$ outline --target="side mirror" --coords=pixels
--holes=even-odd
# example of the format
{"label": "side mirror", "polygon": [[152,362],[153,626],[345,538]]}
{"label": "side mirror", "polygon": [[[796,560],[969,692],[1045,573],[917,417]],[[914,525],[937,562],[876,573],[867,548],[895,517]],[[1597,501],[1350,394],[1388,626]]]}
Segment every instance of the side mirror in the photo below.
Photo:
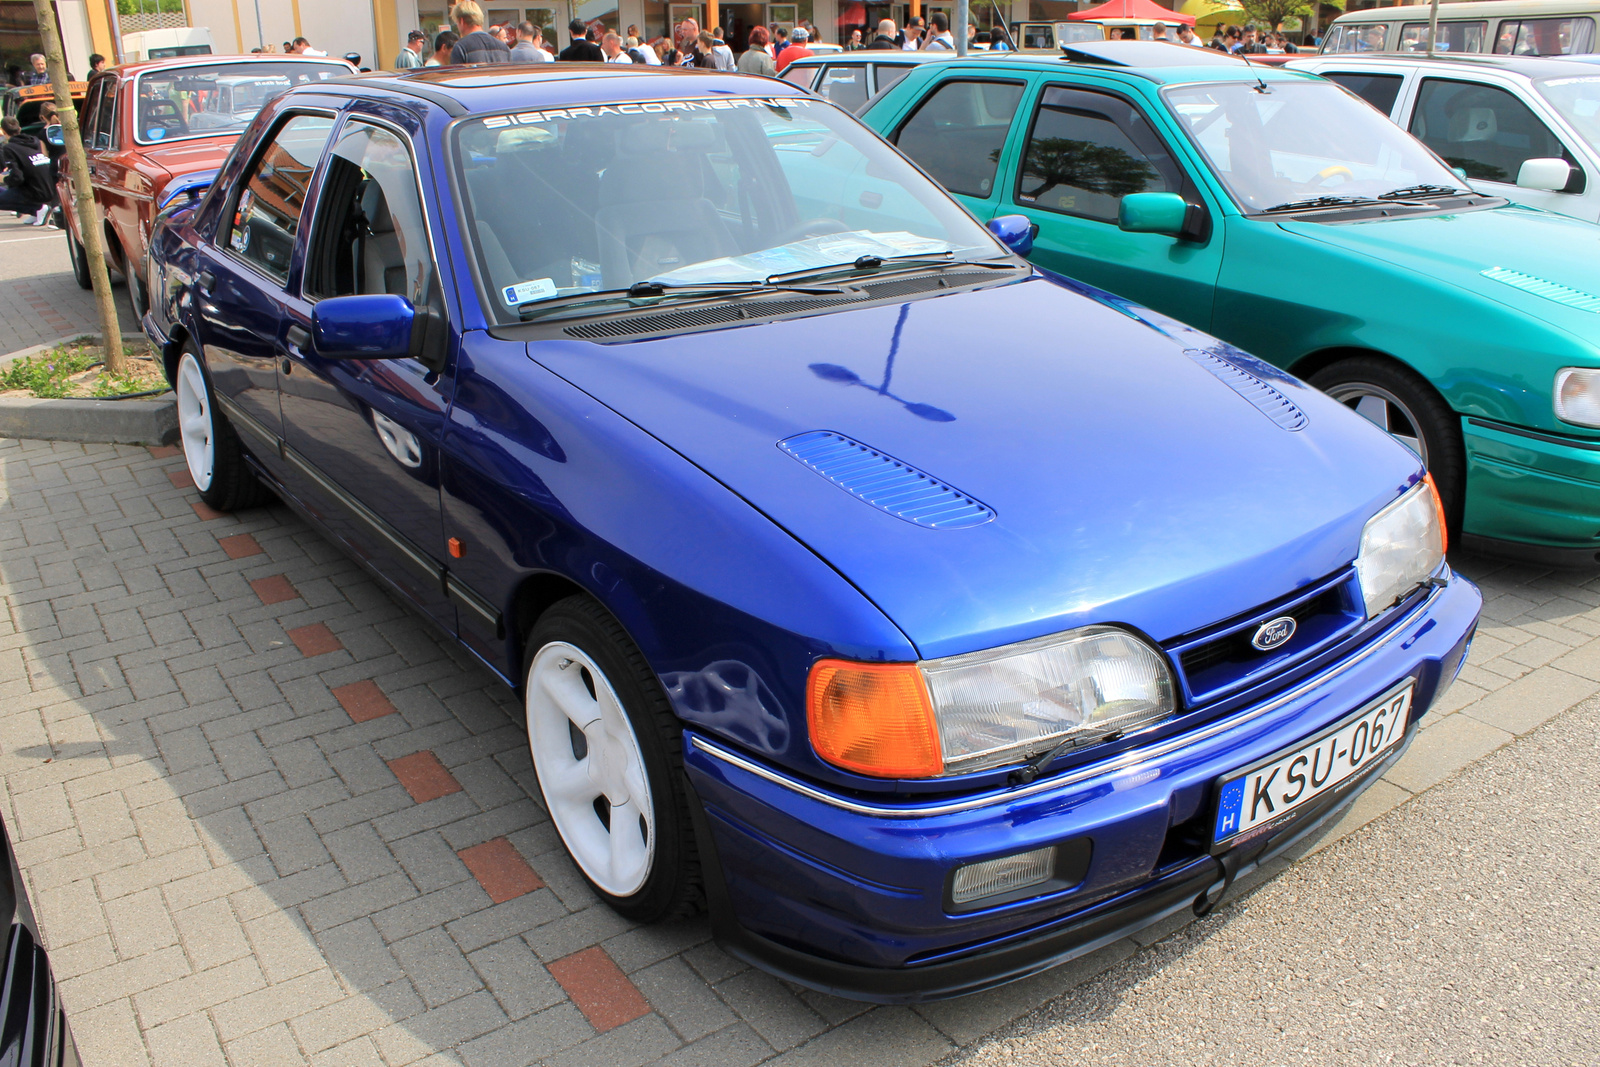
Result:
{"label": "side mirror", "polygon": [[1034,230],[1033,225],[1027,217],[1019,214],[994,217],[987,224],[987,229],[1015,254],[1025,257],[1032,252]]}
{"label": "side mirror", "polygon": [[398,295],[375,294],[328,298],[316,303],[312,313],[312,332],[316,354],[327,359],[390,359],[414,356],[413,341],[421,332],[414,329],[417,316],[410,302]]}
{"label": "side mirror", "polygon": [[1176,237],[1183,233],[1190,206],[1180,194],[1169,192],[1129,193],[1122,198],[1119,213],[1119,228],[1127,232],[1163,234]]}
{"label": "side mirror", "polygon": [[1549,191],[1560,191],[1566,187],[1571,175],[1571,166],[1566,160],[1558,158],[1533,158],[1523,161],[1516,180],[1517,187],[1527,189]]}

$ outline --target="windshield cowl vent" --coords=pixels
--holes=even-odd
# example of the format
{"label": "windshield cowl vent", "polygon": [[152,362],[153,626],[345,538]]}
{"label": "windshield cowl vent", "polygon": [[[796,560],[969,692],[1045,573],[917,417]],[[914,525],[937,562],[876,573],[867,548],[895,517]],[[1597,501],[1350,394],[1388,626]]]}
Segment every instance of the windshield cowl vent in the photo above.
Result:
{"label": "windshield cowl vent", "polygon": [[1234,363],[1210,352],[1189,348],[1185,354],[1239,394],[1280,427],[1289,431],[1301,431],[1309,421],[1303,410],[1281,392],[1260,378]]}
{"label": "windshield cowl vent", "polygon": [[778,442],[779,448],[853,496],[897,518],[930,529],[947,530],[969,528],[987,523],[995,517],[994,511],[982,503],[926,473],[848,437],[829,431],[809,431]]}
{"label": "windshield cowl vent", "polygon": [[1600,313],[1600,296],[1506,268],[1492,267],[1481,271],[1482,276],[1573,308],[1594,313]]}

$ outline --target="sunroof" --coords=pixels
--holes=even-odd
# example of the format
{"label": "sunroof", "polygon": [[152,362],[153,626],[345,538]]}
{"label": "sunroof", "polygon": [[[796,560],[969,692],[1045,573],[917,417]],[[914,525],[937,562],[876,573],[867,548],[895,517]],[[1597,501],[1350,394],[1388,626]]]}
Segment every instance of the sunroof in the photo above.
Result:
{"label": "sunroof", "polygon": [[1076,43],[1062,46],[1065,57],[1073,62],[1136,67],[1182,67],[1224,64],[1240,67],[1242,60],[1214,49],[1153,41],[1119,40]]}

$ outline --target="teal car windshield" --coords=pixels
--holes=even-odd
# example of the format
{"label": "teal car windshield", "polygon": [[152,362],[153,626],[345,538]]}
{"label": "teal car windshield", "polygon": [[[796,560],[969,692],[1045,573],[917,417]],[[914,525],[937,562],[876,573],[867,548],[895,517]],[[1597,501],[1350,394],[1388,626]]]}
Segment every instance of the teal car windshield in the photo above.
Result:
{"label": "teal car windshield", "polygon": [[1175,86],[1164,91],[1165,100],[1245,212],[1264,212],[1320,199],[1360,201],[1428,186],[1437,192],[1465,189],[1464,183],[1420,143],[1373,108],[1336,85],[1326,82],[1273,80],[1264,90],[1254,83],[1238,82]]}
{"label": "teal car windshield", "polygon": [[1535,84],[1542,95],[1580,135],[1593,145],[1600,145],[1600,75],[1580,75],[1538,79]]}
{"label": "teal car windshield", "polygon": [[458,123],[454,155],[489,311],[498,322],[519,322],[545,301],[588,294],[740,283],[762,285],[775,276],[820,273],[866,262],[925,257],[951,261],[1002,256],[1006,251],[985,229],[904,159],[836,107],[808,98],[776,97],[623,103],[477,117]]}

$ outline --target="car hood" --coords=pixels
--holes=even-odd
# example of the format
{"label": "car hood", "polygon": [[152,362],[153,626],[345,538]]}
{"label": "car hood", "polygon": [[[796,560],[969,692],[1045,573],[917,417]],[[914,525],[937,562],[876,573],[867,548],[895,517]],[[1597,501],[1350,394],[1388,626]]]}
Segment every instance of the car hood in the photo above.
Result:
{"label": "car hood", "polygon": [[237,134],[224,138],[207,138],[200,140],[184,142],[165,147],[148,148],[141,154],[144,160],[162,168],[168,173],[168,178],[195,172],[219,168],[228,155],[237,139]]}
{"label": "car hood", "polygon": [[[530,342],[529,355],[691,460],[818,554],[894,620],[925,658],[952,655],[1093,623],[1122,623],[1161,640],[1209,626],[1341,569],[1355,557],[1364,521],[1421,474],[1415,457],[1370,424],[1295,380],[1209,337],[1085,287],[1035,276],[1030,279],[894,305],[620,344],[555,341]],[[866,503],[779,445],[815,430],[841,435],[945,483],[993,512],[992,519],[962,528],[928,528]],[[1304,413],[1305,428],[1288,431],[1189,354],[1202,346],[1229,356],[1268,382]]]}
{"label": "car hood", "polygon": [[1496,208],[1334,224],[1294,221],[1280,224],[1287,232],[1358,253],[1461,289],[1512,308],[1578,336],[1592,344],[1600,344],[1600,281],[1594,266],[1600,258],[1600,227],[1585,221],[1532,208],[1510,205]]}

